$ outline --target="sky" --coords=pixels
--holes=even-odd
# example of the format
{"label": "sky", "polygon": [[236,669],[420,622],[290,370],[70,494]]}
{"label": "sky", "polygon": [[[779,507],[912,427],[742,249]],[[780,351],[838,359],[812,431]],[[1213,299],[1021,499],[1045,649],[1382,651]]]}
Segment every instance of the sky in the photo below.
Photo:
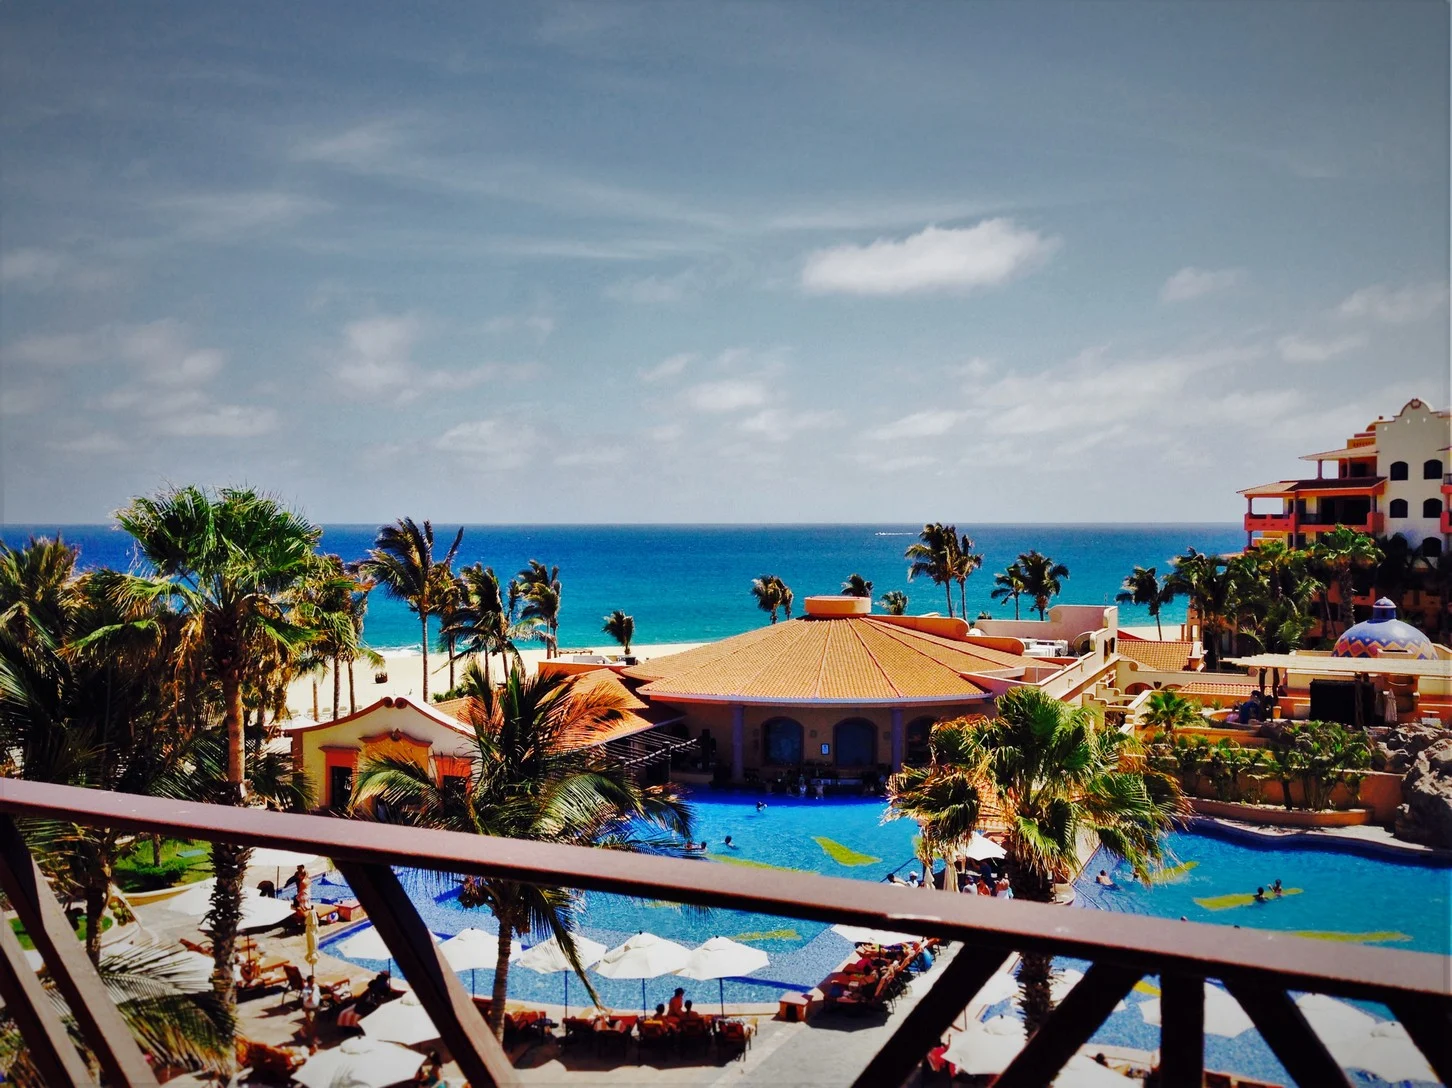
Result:
{"label": "sky", "polygon": [[1392,3],[674,4],[151,4],[75,6],[9,0],[0,18],[0,521],[99,522],[133,496],[181,483],[259,486],[323,522],[377,522],[405,515],[445,522],[1117,522],[1238,520],[1239,488],[1304,472],[1298,455],[1327,448],[1413,397],[1448,405],[1448,6],[1438,0]]}

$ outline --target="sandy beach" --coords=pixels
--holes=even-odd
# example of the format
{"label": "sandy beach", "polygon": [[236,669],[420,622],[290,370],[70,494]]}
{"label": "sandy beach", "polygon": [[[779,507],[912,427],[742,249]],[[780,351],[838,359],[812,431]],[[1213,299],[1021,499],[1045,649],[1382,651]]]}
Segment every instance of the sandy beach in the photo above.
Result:
{"label": "sandy beach", "polygon": [[[383,654],[385,665],[379,669],[361,662],[354,666],[355,702],[360,709],[385,696],[421,697],[424,659],[417,651],[391,651]],[[292,716],[324,720],[332,719],[333,683],[332,669],[327,669],[313,677],[302,677],[289,685],[287,704]],[[431,651],[429,658],[429,694],[446,691],[449,686],[449,667],[446,655]],[[640,661],[692,649],[702,643],[634,644],[631,652]],[[527,670],[532,672],[545,656],[543,648],[521,649],[521,657]],[[619,645],[603,643],[592,647],[567,647],[571,651],[596,653],[612,657],[620,653]],[[349,713],[349,681],[346,666],[340,678],[340,715]],[[468,658],[457,658],[454,665],[456,681],[462,674]],[[500,659],[494,656],[490,661],[493,675],[502,675]],[[387,673],[386,681],[376,682],[375,673]],[[318,715],[314,715],[314,682],[316,686]]]}

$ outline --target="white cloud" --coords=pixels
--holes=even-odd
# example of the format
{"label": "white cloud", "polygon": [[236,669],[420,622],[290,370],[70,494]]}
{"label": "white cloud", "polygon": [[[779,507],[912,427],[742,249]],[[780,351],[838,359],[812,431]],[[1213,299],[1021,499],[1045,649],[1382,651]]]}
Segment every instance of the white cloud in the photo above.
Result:
{"label": "white cloud", "polygon": [[1348,335],[1329,339],[1315,340],[1295,333],[1281,337],[1276,343],[1277,349],[1284,360],[1294,363],[1322,363],[1367,344],[1365,335]]}
{"label": "white cloud", "polygon": [[728,379],[702,383],[688,388],[683,395],[686,405],[696,411],[717,414],[762,406],[768,400],[766,388],[760,381]]}
{"label": "white cloud", "polygon": [[111,432],[103,431],[96,431],[73,439],[49,442],[50,448],[62,453],[86,456],[119,454],[129,450],[128,444]]}
{"label": "white cloud", "polygon": [[1243,271],[1239,269],[1208,270],[1185,266],[1168,278],[1160,290],[1161,302],[1178,302],[1187,301],[1236,286],[1243,278]]}
{"label": "white cloud", "polygon": [[682,425],[673,423],[656,426],[648,429],[645,433],[648,438],[659,443],[666,444],[677,441],[684,436],[685,430]]}
{"label": "white cloud", "polygon": [[842,245],[809,253],[801,273],[801,285],[809,292],[889,296],[909,293],[969,289],[1000,284],[1026,272],[1047,259],[1059,245],[1059,240],[1018,226],[1010,219],[995,217],[968,228],[940,228],[931,226],[902,240],[881,239],[866,245]]}
{"label": "white cloud", "polygon": [[615,446],[603,446],[594,448],[573,451],[556,457],[555,464],[561,467],[597,467],[618,465],[625,461],[627,454],[623,448]]}
{"label": "white cloud", "polygon": [[938,457],[925,454],[909,454],[893,457],[888,457],[872,454],[857,454],[852,457],[853,462],[873,472],[883,474],[901,472],[913,469],[926,467],[937,463]]}
{"label": "white cloud", "polygon": [[43,367],[70,367],[100,362],[106,356],[109,330],[102,329],[83,333],[39,334],[25,337],[6,347],[5,356],[8,362]]}
{"label": "white cloud", "polygon": [[255,437],[274,431],[279,423],[278,413],[272,408],[242,405],[216,404],[203,409],[162,416],[154,429],[164,435],[179,437],[217,439]]}
{"label": "white cloud", "polygon": [[437,449],[449,452],[482,455],[481,468],[494,469],[519,466],[542,445],[543,439],[534,427],[527,423],[495,418],[458,423],[440,435],[434,443]]}
{"label": "white cloud", "polygon": [[829,429],[840,425],[842,421],[840,413],[830,410],[818,410],[796,411],[777,408],[767,408],[742,420],[741,430],[760,435],[770,441],[785,442],[802,431]]}
{"label": "white cloud", "polygon": [[604,290],[603,295],[611,300],[643,305],[676,303],[697,292],[701,285],[701,275],[696,269],[688,269],[680,273],[670,276],[651,275],[637,278],[624,279],[608,285]]}
{"label": "white cloud", "polygon": [[66,256],[58,251],[36,248],[19,248],[0,254],[0,284],[7,286],[45,286],[54,282],[68,267],[69,262]]}
{"label": "white cloud", "polygon": [[964,362],[949,366],[948,370],[951,375],[973,381],[980,380],[987,377],[995,371],[996,367],[992,361],[981,357],[973,357]]}
{"label": "white cloud", "polygon": [[650,383],[657,382],[680,375],[691,362],[697,357],[692,353],[680,353],[669,357],[653,367],[644,368],[639,371],[640,380]]}
{"label": "white cloud", "polygon": [[1442,282],[1406,286],[1394,289],[1379,285],[1373,285],[1356,291],[1340,303],[1336,311],[1344,317],[1365,318],[1388,324],[1405,324],[1430,318],[1448,305],[1448,283]]}
{"label": "white cloud", "polygon": [[925,437],[941,436],[953,429],[963,418],[963,412],[950,410],[923,410],[868,430],[868,437],[882,441],[894,441]]}
{"label": "white cloud", "polygon": [[529,315],[503,315],[488,320],[484,326],[485,331],[494,335],[501,335],[516,332],[523,332],[531,335],[541,344],[554,332],[556,325],[554,318],[541,314]]}
{"label": "white cloud", "polygon": [[331,210],[331,204],[314,198],[280,191],[244,191],[180,196],[156,201],[152,206],[158,214],[175,220],[177,229],[185,236],[199,240],[218,241],[244,239],[258,232],[290,225],[308,216]]}
{"label": "white cloud", "polygon": [[155,384],[203,384],[217,376],[225,366],[226,356],[220,349],[193,347],[190,332],[182,322],[169,318],[141,325],[107,326],[86,332],[36,335],[25,338],[9,346],[5,353],[6,361],[46,368],[63,368],[117,361],[131,363],[140,377]]}
{"label": "white cloud", "polygon": [[538,365],[530,362],[514,364],[488,363],[464,369],[427,369],[418,365],[412,356],[424,330],[423,322],[414,314],[374,316],[349,323],[342,331],[343,344],[331,371],[345,395],[362,398],[386,396],[397,403],[408,403],[427,391],[443,392],[471,388],[499,379],[523,380],[539,372]]}

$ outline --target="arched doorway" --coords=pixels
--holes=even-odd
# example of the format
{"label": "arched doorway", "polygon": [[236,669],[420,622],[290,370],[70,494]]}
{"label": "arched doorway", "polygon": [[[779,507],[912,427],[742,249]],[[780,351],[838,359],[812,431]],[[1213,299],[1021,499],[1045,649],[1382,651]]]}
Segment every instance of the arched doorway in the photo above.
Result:
{"label": "arched doorway", "polygon": [[762,729],[764,762],[769,765],[792,766],[800,764],[803,759],[803,744],[804,732],[801,723],[789,718],[781,717],[770,719],[764,723]]}
{"label": "arched doorway", "polygon": [[934,718],[925,716],[915,719],[907,724],[905,732],[904,763],[910,766],[923,766],[930,760],[930,737],[932,726],[936,723]]}
{"label": "arched doorway", "polygon": [[835,762],[838,767],[869,767],[876,764],[877,726],[871,721],[859,717],[838,722],[834,729],[834,742]]}

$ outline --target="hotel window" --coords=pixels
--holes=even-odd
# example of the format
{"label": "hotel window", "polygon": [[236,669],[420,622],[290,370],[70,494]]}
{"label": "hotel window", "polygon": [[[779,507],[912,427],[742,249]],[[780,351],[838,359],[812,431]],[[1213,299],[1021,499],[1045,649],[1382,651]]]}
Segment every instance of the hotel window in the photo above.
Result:
{"label": "hotel window", "polygon": [[1432,498],[1424,501],[1422,507],[1422,514],[1423,518],[1439,518],[1442,512],[1442,503],[1440,499]]}
{"label": "hotel window", "polygon": [[782,766],[789,766],[800,764],[803,758],[803,728],[800,723],[789,718],[774,718],[763,724],[764,759],[767,764]]}
{"label": "hotel window", "polygon": [[1392,518],[1406,518],[1408,515],[1408,504],[1406,500],[1402,499],[1394,499],[1389,503],[1388,512],[1388,516]]}
{"label": "hotel window", "polygon": [[1390,479],[1394,481],[1404,481],[1408,479],[1408,464],[1403,461],[1397,461],[1390,464]]}
{"label": "hotel window", "polygon": [[1423,479],[1437,480],[1441,478],[1442,474],[1442,465],[1440,461],[1436,459],[1429,459],[1423,463]]}

